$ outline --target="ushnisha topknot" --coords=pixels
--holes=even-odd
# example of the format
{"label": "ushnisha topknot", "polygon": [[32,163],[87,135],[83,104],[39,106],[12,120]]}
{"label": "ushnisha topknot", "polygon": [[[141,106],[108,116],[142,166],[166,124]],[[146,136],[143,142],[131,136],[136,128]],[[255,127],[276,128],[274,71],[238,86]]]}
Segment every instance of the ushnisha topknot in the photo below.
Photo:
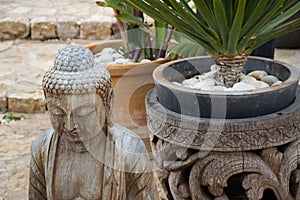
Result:
{"label": "ushnisha topknot", "polygon": [[105,104],[107,103],[107,98],[111,89],[111,80],[109,72],[102,66],[96,66],[94,61],[94,57],[92,53],[88,48],[80,46],[75,46],[71,45],[65,47],[60,50],[57,55],[54,63],[54,67],[47,71],[44,76],[42,83],[43,89],[45,94],[84,94],[97,92],[101,96]]}

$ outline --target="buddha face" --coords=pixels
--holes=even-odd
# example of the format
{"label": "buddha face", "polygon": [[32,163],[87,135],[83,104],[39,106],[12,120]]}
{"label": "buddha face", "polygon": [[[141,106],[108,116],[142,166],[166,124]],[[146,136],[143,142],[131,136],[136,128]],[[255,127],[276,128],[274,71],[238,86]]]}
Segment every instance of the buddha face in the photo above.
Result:
{"label": "buddha face", "polygon": [[68,95],[62,95],[46,94],[47,103],[51,121],[53,127],[56,132],[61,135],[65,134],[69,140],[77,141],[78,140],[83,141],[88,141],[94,138],[103,128],[105,124],[106,118],[106,113],[104,105],[101,97],[97,94]]}

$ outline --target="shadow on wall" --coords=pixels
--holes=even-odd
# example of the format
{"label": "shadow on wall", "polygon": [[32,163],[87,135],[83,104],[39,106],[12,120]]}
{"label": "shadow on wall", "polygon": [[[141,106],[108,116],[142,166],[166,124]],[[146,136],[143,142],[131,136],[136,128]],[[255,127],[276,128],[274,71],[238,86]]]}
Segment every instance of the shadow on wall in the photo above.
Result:
{"label": "shadow on wall", "polygon": [[[295,31],[277,38],[275,41],[275,48],[291,49],[295,49],[300,48],[300,30],[296,30],[298,31]],[[289,21],[294,20],[292,19],[300,18],[300,11],[298,11]]]}
{"label": "shadow on wall", "polygon": [[[300,49],[300,30],[297,30],[272,40],[266,43],[253,51],[251,55],[265,57],[273,59],[274,57],[274,52],[275,48],[288,49]],[[287,20],[290,21],[297,18],[300,18],[300,11],[299,10],[291,19]]]}

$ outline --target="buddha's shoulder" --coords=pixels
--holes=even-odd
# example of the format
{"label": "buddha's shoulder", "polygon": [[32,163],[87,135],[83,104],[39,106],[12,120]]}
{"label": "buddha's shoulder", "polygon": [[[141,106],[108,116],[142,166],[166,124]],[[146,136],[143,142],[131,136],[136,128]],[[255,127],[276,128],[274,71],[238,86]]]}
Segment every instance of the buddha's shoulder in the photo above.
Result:
{"label": "buddha's shoulder", "polygon": [[123,149],[125,147],[127,147],[127,151],[136,153],[138,152],[143,153],[141,152],[146,152],[146,148],[144,143],[142,139],[134,132],[118,124],[115,124],[115,125],[109,128],[109,132],[112,134],[116,141],[118,145],[122,145]]}
{"label": "buddha's shoulder", "polygon": [[35,139],[32,143],[31,150],[33,154],[37,154],[39,152],[43,149],[48,147],[50,145],[51,139],[53,135],[53,131],[54,132],[52,128],[50,128],[44,131],[38,136]]}

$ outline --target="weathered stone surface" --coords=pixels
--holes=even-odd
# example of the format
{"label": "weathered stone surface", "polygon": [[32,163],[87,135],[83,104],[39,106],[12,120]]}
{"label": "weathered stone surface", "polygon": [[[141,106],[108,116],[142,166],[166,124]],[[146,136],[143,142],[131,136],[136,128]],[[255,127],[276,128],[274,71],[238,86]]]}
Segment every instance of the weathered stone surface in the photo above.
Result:
{"label": "weathered stone surface", "polygon": [[112,35],[116,35],[121,33],[120,32],[118,28],[117,23],[113,23],[112,26],[111,31],[112,29]]}
{"label": "weathered stone surface", "polygon": [[23,92],[17,93],[9,94],[7,98],[8,98],[8,109],[13,112],[20,112],[29,113],[40,112],[44,112],[46,109],[44,98],[44,97],[41,91],[39,91],[35,93],[21,93]]}
{"label": "weathered stone surface", "polygon": [[78,38],[79,36],[79,29],[80,31],[79,21],[73,18],[67,18],[66,17],[58,19],[57,26],[57,30],[56,28],[58,38],[62,39],[64,40],[69,38],[73,39],[74,38]]}
{"label": "weathered stone surface", "polygon": [[5,111],[7,108],[7,104],[6,91],[0,90],[0,111]]}
{"label": "weathered stone surface", "polygon": [[110,37],[111,37],[112,30],[111,29],[113,21],[113,18],[111,17],[105,17],[101,16],[103,17],[96,17],[85,20],[82,21],[80,27],[80,38],[83,39],[106,39]]}
{"label": "weathered stone surface", "polygon": [[0,40],[9,40],[18,38],[22,39],[27,37],[29,34],[29,22],[28,18],[3,18],[5,19],[0,19]]}
{"label": "weathered stone surface", "polygon": [[30,1],[26,0],[26,1],[15,0],[11,1],[7,0],[2,0],[0,6],[0,19],[7,17],[15,17],[17,16],[33,18],[43,16],[51,17],[56,16],[67,16],[72,17],[76,16],[84,19],[90,17],[91,15],[102,16],[113,16],[113,12],[111,8],[98,7],[94,0],[82,0],[78,1],[70,0],[40,0]]}
{"label": "weathered stone surface", "polygon": [[[46,129],[50,127],[50,123],[48,115],[44,113],[34,114],[29,114],[25,114],[25,119],[20,121],[12,121],[7,125],[0,125],[0,199],[4,199],[13,200],[17,199],[20,200],[24,200],[28,199],[27,195],[28,187],[29,163],[30,155],[30,149],[31,143],[35,137]],[[22,113],[16,113],[14,115],[18,116]],[[0,117],[3,118],[2,114]]]}
{"label": "weathered stone surface", "polygon": [[54,19],[43,17],[39,17],[31,20],[31,39],[43,40],[56,38],[57,37],[56,32],[56,20]]}
{"label": "weathered stone surface", "polygon": [[299,60],[300,56],[300,51],[299,49],[295,50],[297,49],[275,49],[275,52],[274,59],[290,64],[300,69],[300,64]]}

